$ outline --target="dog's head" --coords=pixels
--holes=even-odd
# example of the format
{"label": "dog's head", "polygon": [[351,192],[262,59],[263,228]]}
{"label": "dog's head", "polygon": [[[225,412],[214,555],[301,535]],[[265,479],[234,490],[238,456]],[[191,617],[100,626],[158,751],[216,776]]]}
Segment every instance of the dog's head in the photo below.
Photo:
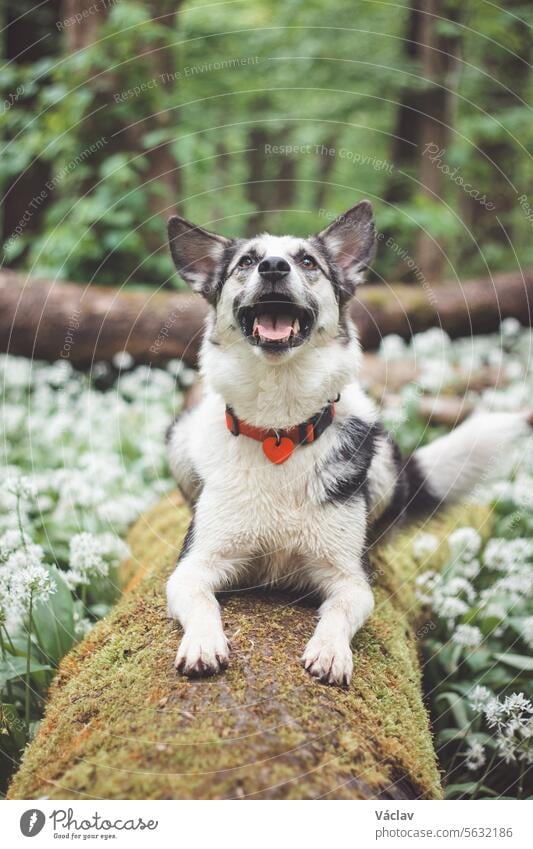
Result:
{"label": "dog's head", "polygon": [[178,272],[193,289],[203,295],[215,310],[211,340],[227,346],[247,342],[259,356],[277,360],[292,356],[310,341],[319,346],[347,333],[343,320],[344,310],[373,254],[375,237],[372,208],[368,201],[362,201],[315,236],[307,238],[263,234],[249,240],[228,239],[196,226],[180,217],[171,217],[168,228],[171,252]]}

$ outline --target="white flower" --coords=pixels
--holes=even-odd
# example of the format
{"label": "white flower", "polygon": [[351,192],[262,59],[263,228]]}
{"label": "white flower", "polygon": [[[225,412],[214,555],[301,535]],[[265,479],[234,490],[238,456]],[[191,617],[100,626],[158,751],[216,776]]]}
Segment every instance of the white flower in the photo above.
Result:
{"label": "white flower", "polygon": [[109,565],[103,557],[103,548],[100,540],[92,534],[84,532],[74,536],[70,542],[70,552],[69,563],[71,570],[86,578],[92,575],[97,575],[104,576],[108,574]]}
{"label": "white flower", "polygon": [[504,716],[504,710],[503,705],[496,696],[494,696],[486,702],[482,708],[484,714],[488,725],[491,727],[499,726],[503,722]]}
{"label": "white flower", "polygon": [[3,355],[0,364],[0,374],[2,385],[5,390],[17,390],[24,389],[31,384],[32,376],[32,361],[28,359]]}
{"label": "white flower", "polygon": [[439,616],[450,621],[451,622],[468,612],[469,608],[467,604],[461,599],[444,596],[435,608]]}
{"label": "white flower", "polygon": [[485,764],[486,761],[485,750],[482,744],[478,741],[472,741],[470,744],[466,754],[465,764],[468,770],[475,771]]}
{"label": "white flower", "polygon": [[398,334],[390,334],[382,338],[379,349],[379,355],[387,360],[399,359],[406,356],[407,348],[404,341]]}
{"label": "white flower", "polygon": [[44,552],[41,546],[30,543],[23,547],[13,550],[7,557],[5,561],[5,568],[13,572],[16,572],[26,568],[40,567],[44,559]]}
{"label": "white flower", "polygon": [[438,574],[434,572],[426,572],[417,577],[417,596],[422,603],[430,604],[437,615],[452,624],[454,620],[466,614],[476,597],[476,592],[468,580],[460,576]]}
{"label": "white flower", "polygon": [[50,385],[56,388],[63,387],[72,377],[73,368],[67,359],[61,359],[48,367],[44,372],[44,377]]}
{"label": "white flower", "polygon": [[32,498],[35,494],[35,487],[30,478],[22,476],[18,477],[11,477],[4,481],[4,487],[6,491],[17,498]]}
{"label": "white flower", "polygon": [[411,341],[411,345],[416,355],[422,357],[432,357],[430,358],[441,357],[447,354],[451,346],[451,342],[450,338],[446,332],[440,328],[436,327],[432,327],[426,331],[421,332],[414,335]]}
{"label": "white flower", "polygon": [[134,364],[134,359],[132,355],[127,351],[123,350],[114,354],[112,361],[113,365],[119,370],[124,370],[132,368]]}
{"label": "white flower", "polygon": [[513,693],[505,698],[504,703],[504,708],[508,716],[513,717],[516,719],[520,718],[524,714],[533,714],[533,705],[530,700],[525,697],[523,693]]}
{"label": "white flower", "polygon": [[192,386],[196,379],[197,375],[196,371],[194,369],[184,368],[180,376],[180,381],[181,385],[185,388]]}
{"label": "white flower", "polygon": [[89,579],[87,575],[78,570],[69,569],[62,572],[62,576],[70,590],[75,591],[80,586],[89,584]]}
{"label": "white flower", "polygon": [[529,511],[533,509],[533,479],[528,476],[520,476],[515,480],[513,487],[513,499],[517,505]]}
{"label": "white flower", "polygon": [[481,538],[475,529],[468,527],[463,527],[456,530],[451,533],[448,538],[448,542],[451,558],[461,560],[467,562],[473,559],[479,553],[481,546]]}
{"label": "white flower", "polygon": [[129,555],[129,547],[114,534],[109,532],[97,535],[84,532],[74,536],[70,542],[70,553],[69,564],[70,568],[66,573],[69,586],[74,587],[79,584],[88,583],[88,579],[93,576],[108,576],[110,565],[116,564]]}
{"label": "white flower", "polygon": [[493,538],[488,542],[483,555],[483,559],[486,566],[491,569],[506,572],[514,571],[528,561],[533,555],[533,540],[525,538],[516,538],[511,540],[499,538]]}
{"label": "white flower", "polygon": [[413,555],[418,562],[429,557],[437,551],[439,544],[438,538],[434,534],[420,532],[415,537],[413,541],[412,548]]}
{"label": "white flower", "polygon": [[425,390],[432,393],[438,393],[445,387],[453,383],[455,376],[455,372],[447,361],[443,360],[442,361],[429,359],[422,363],[418,380],[420,387]]}
{"label": "white flower", "polygon": [[446,578],[443,584],[443,592],[448,596],[456,597],[457,596],[463,594],[469,603],[472,604],[476,598],[476,592],[470,581],[463,577],[455,575],[451,575]]}
{"label": "white flower", "polygon": [[28,607],[31,598],[33,602],[38,601],[46,602],[52,594],[56,593],[56,585],[51,579],[48,570],[41,565],[33,563],[13,574],[12,590],[17,599],[18,603],[24,607]]}
{"label": "white flower", "polygon": [[512,317],[506,317],[500,324],[500,333],[505,337],[515,337],[519,335],[521,331],[522,327],[520,323],[516,318]]}
{"label": "white flower", "polygon": [[503,759],[505,763],[514,762],[516,759],[517,745],[512,735],[511,735],[505,733],[496,735],[496,744],[498,752]]}
{"label": "white flower", "polygon": [[474,648],[480,645],[482,640],[482,634],[478,627],[465,624],[459,624],[451,637],[451,640],[458,645],[468,648]]}
{"label": "white flower", "polygon": [[112,372],[108,362],[98,361],[92,366],[91,371],[91,377],[97,381],[111,376]]}
{"label": "white flower", "polygon": [[416,581],[416,591],[417,597],[423,604],[429,604],[433,602],[434,596],[437,589],[442,583],[442,576],[433,571],[427,571],[417,576]]}
{"label": "white flower", "polygon": [[166,365],[166,369],[175,379],[179,379],[183,372],[185,368],[183,361],[178,359],[173,359],[168,361]]}
{"label": "white flower", "polygon": [[458,560],[453,565],[453,573],[457,575],[465,578],[471,581],[477,577],[481,568],[481,562],[476,558],[469,561]]}
{"label": "white flower", "polygon": [[476,711],[482,710],[487,703],[494,698],[492,692],[487,687],[480,685],[476,685],[471,691],[469,695],[469,701],[472,708]]}
{"label": "white flower", "polygon": [[20,529],[17,527],[6,531],[0,538],[0,559],[3,560],[7,559],[8,555],[29,543],[29,539],[26,534],[21,533]]}

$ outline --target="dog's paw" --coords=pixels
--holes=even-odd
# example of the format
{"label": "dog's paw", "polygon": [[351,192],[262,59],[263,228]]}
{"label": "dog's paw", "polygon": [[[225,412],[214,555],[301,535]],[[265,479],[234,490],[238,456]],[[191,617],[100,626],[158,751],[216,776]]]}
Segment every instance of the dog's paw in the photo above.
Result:
{"label": "dog's paw", "polygon": [[353,660],[351,648],[347,643],[341,640],[326,640],[322,637],[313,636],[307,645],[301,659],[301,663],[309,673],[324,683],[347,686],[350,682],[353,669]]}
{"label": "dog's paw", "polygon": [[229,658],[229,644],[222,630],[212,633],[185,633],[180,644],[175,661],[177,671],[189,677],[195,677],[215,675],[221,672],[228,666]]}

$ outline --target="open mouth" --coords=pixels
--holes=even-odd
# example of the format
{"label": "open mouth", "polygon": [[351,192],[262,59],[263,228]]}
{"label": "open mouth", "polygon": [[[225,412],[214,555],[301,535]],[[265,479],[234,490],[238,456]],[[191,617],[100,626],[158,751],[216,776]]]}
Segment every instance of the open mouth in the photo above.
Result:
{"label": "open mouth", "polygon": [[273,352],[280,352],[302,344],[308,338],[314,319],[312,311],[296,304],[287,296],[276,293],[271,293],[263,296],[253,307],[244,307],[239,310],[238,316],[242,331],[250,343]]}

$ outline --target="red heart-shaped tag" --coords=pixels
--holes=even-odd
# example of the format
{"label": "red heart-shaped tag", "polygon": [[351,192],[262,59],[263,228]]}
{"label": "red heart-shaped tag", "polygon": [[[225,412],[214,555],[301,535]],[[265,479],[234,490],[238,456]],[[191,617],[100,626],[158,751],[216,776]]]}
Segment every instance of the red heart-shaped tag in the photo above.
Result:
{"label": "red heart-shaped tag", "polygon": [[269,460],[275,464],[281,464],[288,460],[292,454],[295,446],[294,442],[289,437],[282,437],[278,440],[274,437],[267,437],[262,443],[264,453]]}

